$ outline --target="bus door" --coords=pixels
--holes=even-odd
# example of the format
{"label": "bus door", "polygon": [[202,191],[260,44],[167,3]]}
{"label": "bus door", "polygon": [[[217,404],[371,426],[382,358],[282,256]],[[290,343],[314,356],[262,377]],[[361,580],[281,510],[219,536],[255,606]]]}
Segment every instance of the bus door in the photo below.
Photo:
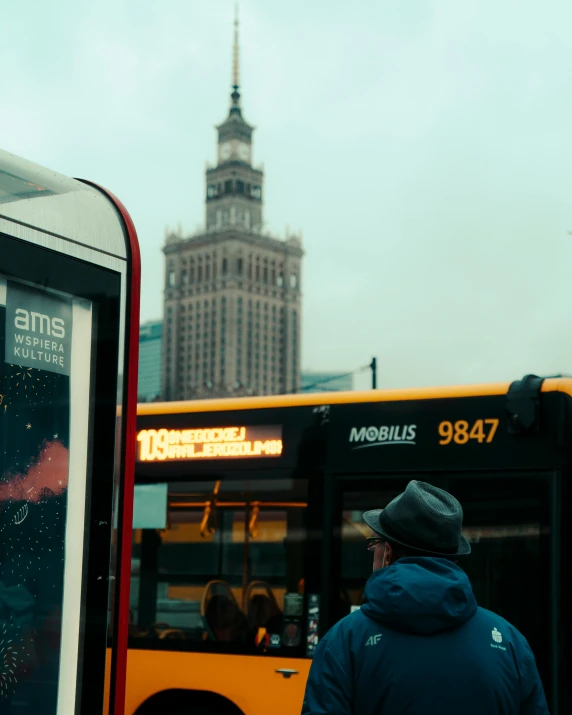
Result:
{"label": "bus door", "polygon": [[558,570],[559,550],[559,532],[556,496],[560,477],[557,473],[489,473],[419,474],[396,477],[377,475],[365,477],[347,476],[338,480],[334,495],[334,507],[338,517],[332,544],[333,586],[330,590],[330,624],[361,606],[366,582],[372,571],[373,556],[366,548],[366,537],[373,535],[362,519],[363,511],[383,507],[404,490],[409,480],[415,478],[427,481],[452,493],[462,504],[464,511],[464,533],[471,543],[472,555],[459,564],[468,574],[479,605],[493,611],[509,621],[525,635],[534,651],[552,713],[557,713],[558,602],[559,580]]}
{"label": "bus door", "polygon": [[[150,683],[156,691],[179,688],[182,694],[177,706],[196,707],[194,690],[220,694],[250,715],[268,712],[289,713],[300,710],[309,663],[305,658],[305,587],[308,480],[274,472],[268,475],[243,472],[213,476],[136,486],[131,607],[130,665],[137,674],[137,683],[129,685],[127,713],[152,696]],[[164,669],[164,688],[159,682]]]}

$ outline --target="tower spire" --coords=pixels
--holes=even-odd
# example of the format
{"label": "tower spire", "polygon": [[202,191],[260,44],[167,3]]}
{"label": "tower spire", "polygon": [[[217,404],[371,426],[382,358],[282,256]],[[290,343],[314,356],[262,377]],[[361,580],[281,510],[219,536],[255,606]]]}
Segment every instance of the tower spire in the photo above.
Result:
{"label": "tower spire", "polygon": [[234,106],[238,106],[240,97],[239,90],[239,30],[238,7],[238,2],[235,6],[234,32],[233,55],[233,61],[232,84],[233,91],[231,96]]}

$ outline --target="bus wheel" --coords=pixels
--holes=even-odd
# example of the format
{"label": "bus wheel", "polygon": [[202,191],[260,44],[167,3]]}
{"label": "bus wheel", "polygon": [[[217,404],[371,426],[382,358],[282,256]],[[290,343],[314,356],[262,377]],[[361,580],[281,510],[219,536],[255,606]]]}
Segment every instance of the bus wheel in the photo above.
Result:
{"label": "bus wheel", "polygon": [[[242,715],[241,711],[225,707],[225,703],[223,702],[220,707],[215,703],[204,704],[200,703],[195,705],[191,703],[176,708],[168,711],[168,715],[235,715],[235,713],[240,713]],[[157,711],[157,715],[165,715],[165,710]]]}
{"label": "bus wheel", "polygon": [[226,698],[216,693],[201,691],[172,690],[156,694],[140,706],[134,715],[245,715],[240,708]]}

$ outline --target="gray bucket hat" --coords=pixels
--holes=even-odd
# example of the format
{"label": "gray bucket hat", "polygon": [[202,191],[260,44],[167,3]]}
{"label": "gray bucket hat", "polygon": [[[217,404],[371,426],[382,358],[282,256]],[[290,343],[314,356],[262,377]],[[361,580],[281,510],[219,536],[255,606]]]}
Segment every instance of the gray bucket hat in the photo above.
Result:
{"label": "gray bucket hat", "polygon": [[386,508],[367,511],[363,515],[363,519],[372,530],[389,541],[407,547],[436,556],[456,557],[468,556],[471,552],[471,547],[468,541],[462,534],[463,510],[457,499],[447,492],[424,482],[411,480],[404,492],[391,501]]}

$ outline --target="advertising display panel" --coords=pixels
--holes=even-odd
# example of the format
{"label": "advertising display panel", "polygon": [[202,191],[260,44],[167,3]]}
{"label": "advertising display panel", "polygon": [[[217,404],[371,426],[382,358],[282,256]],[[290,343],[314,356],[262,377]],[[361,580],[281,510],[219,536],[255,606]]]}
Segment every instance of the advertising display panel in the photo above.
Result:
{"label": "advertising display panel", "polygon": [[105,712],[116,715],[123,712],[128,604],[128,577],[121,578],[130,550],[132,495],[135,425],[139,282],[139,258],[134,228],[120,203],[102,191],[0,152],[0,455],[0,713],[12,715],[76,715]]}
{"label": "advertising display panel", "polygon": [[0,671],[0,695],[9,702],[17,692],[21,701],[35,702],[45,714],[63,712],[56,703],[74,703],[81,609],[83,546],[89,427],[91,344],[93,310],[90,302],[7,279],[0,274],[0,388],[0,500],[2,504],[0,515],[0,601],[3,613]]}

